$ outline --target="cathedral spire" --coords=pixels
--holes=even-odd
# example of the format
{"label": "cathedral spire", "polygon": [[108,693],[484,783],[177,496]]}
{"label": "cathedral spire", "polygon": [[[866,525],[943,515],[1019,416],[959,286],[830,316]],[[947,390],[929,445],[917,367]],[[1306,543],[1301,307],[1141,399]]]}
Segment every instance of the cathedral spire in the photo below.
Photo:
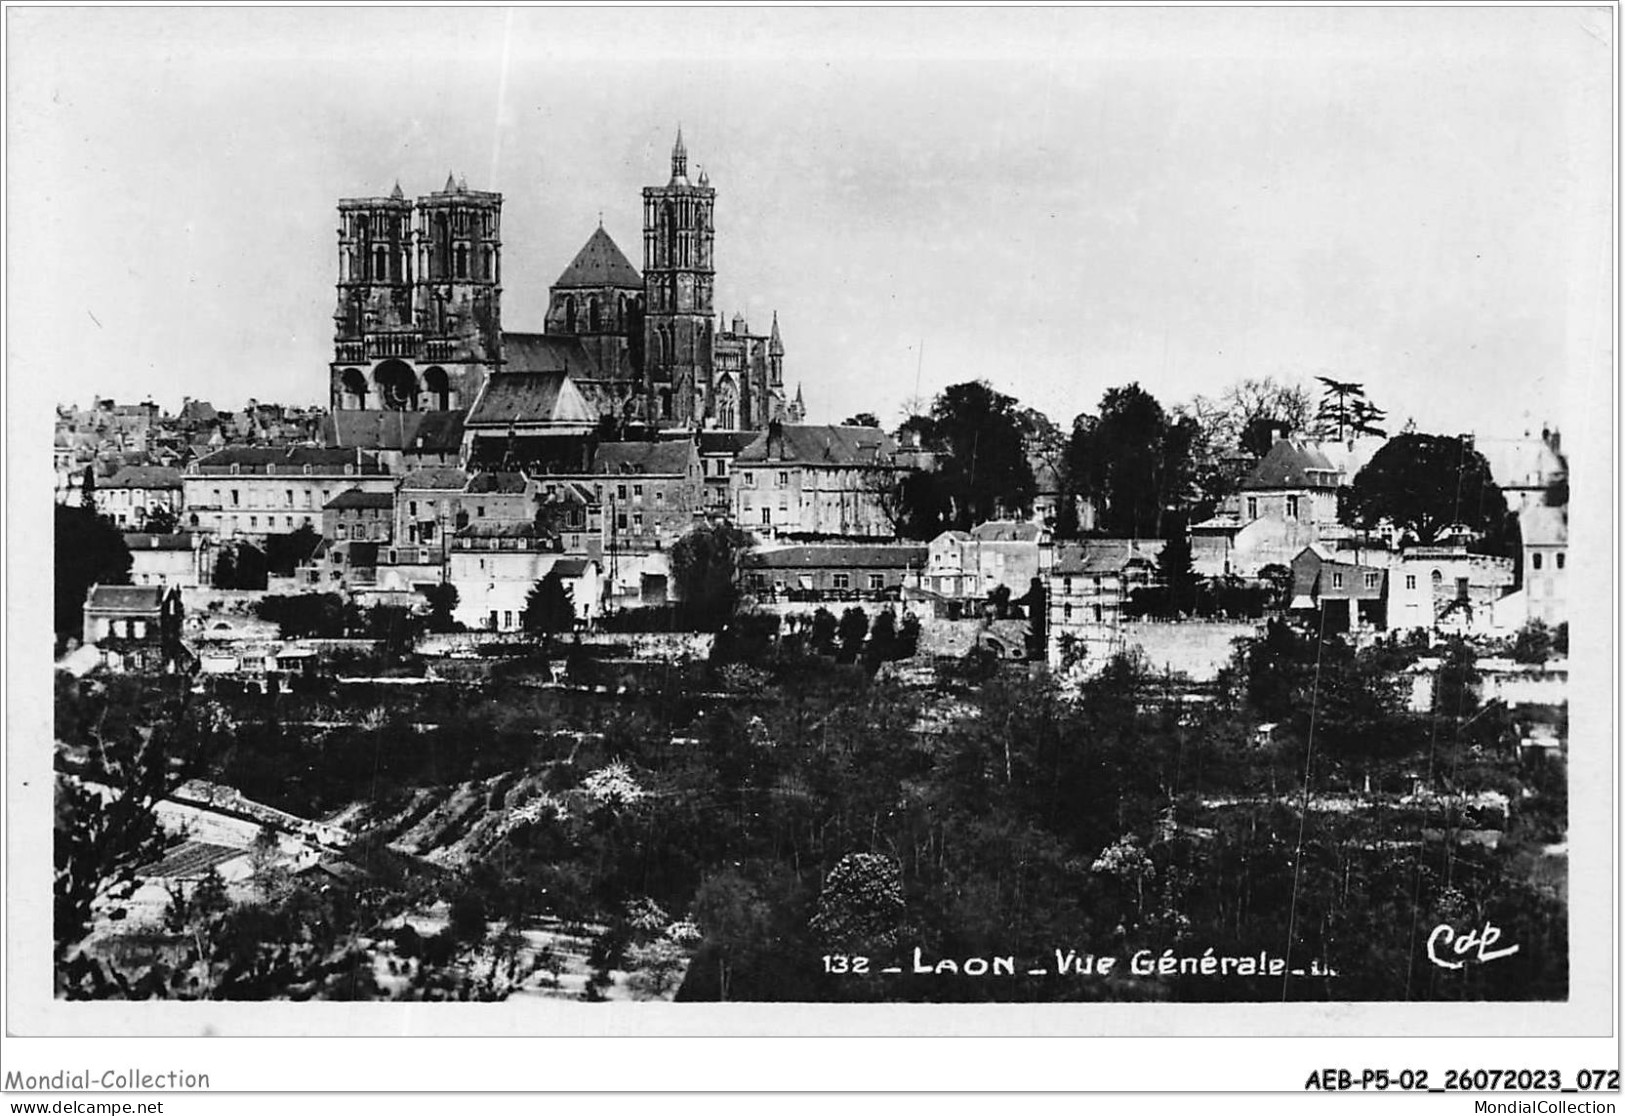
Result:
{"label": "cathedral spire", "polygon": [[672,152],[672,178],[674,182],[685,179],[687,175],[687,155],[682,134],[681,126],[679,124],[675,143]]}
{"label": "cathedral spire", "polygon": [[774,311],[772,321],[769,348],[769,355],[783,356],[784,350],[781,338],[776,311]]}
{"label": "cathedral spire", "polygon": [[403,200],[404,194],[401,186],[397,178],[394,184],[390,197],[395,200]]}

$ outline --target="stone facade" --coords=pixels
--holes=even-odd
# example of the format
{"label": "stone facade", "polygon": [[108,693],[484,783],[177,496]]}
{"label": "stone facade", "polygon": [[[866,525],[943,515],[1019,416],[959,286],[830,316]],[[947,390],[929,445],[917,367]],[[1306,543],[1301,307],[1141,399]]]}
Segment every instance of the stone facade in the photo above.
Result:
{"label": "stone facade", "polygon": [[449,178],[443,190],[409,201],[398,186],[389,197],[341,199],[338,209],[338,301],[335,313],[335,348],[330,380],[331,407],[335,410],[455,410],[468,408],[489,372],[501,367],[501,194],[467,189],[466,183]]}

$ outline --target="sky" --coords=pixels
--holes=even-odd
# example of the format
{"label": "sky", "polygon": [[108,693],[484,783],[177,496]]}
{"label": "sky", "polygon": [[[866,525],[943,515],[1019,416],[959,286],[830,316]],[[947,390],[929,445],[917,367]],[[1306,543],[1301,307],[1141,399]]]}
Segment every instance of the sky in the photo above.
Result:
{"label": "sky", "polygon": [[1397,426],[1501,436],[1567,423],[1596,404],[1612,358],[1612,10],[1547,8],[568,9],[536,8],[8,9],[7,380],[67,401],[205,398],[229,408],[250,399],[325,404],[332,342],[338,198],[439,190],[449,171],[503,195],[504,327],[539,331],[549,286],[600,222],[639,265],[642,186],[665,184],[676,128],[717,191],[716,308],[763,331],[778,311],[790,386],[801,385],[813,422],[873,411],[890,425],[916,397],[981,378],[1066,425],[1113,387],[1136,381],[1169,406],[1251,376],[1357,379]]}

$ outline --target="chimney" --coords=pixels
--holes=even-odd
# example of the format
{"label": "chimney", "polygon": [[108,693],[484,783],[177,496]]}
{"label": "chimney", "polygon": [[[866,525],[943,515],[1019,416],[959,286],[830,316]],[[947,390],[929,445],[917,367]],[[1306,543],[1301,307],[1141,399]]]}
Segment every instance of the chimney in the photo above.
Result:
{"label": "chimney", "polygon": [[769,422],[768,429],[767,455],[768,459],[784,459],[783,423],[776,419]]}

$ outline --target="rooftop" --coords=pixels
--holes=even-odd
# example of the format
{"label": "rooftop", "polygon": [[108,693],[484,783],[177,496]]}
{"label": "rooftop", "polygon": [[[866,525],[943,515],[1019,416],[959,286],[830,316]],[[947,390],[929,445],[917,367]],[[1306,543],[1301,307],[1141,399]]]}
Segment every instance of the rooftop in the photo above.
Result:
{"label": "rooftop", "polygon": [[828,465],[889,464],[898,447],[890,436],[875,428],[831,425],[786,425],[759,434],[737,457],[740,465],[774,463]]}
{"label": "rooftop", "polygon": [[323,417],[320,424],[320,438],[326,447],[361,448],[367,450],[397,450],[409,452],[454,453],[461,447],[464,416],[463,411],[419,411],[339,410]]}
{"label": "rooftop", "polygon": [[815,545],[793,546],[746,553],[744,564],[752,568],[775,569],[844,568],[892,568],[903,569],[923,566],[927,556],[927,547],[919,544],[888,544],[860,545]]}
{"label": "rooftop", "polygon": [[640,295],[643,290],[643,278],[601,225],[595,230],[570,264],[553,284],[554,288],[617,288],[637,291]]}
{"label": "rooftop", "polygon": [[370,474],[382,474],[388,472],[374,454],[351,448],[328,448],[303,446],[277,447],[229,446],[217,450],[194,462],[192,468],[201,471],[229,471],[234,465],[239,472],[258,473],[287,470],[301,471],[305,468],[330,474],[344,472]]}
{"label": "rooftop", "polygon": [[533,425],[594,426],[598,417],[588,406],[563,367],[550,370],[511,370],[491,375],[467,418],[467,425],[506,428],[520,424]]}
{"label": "rooftop", "polygon": [[127,465],[122,468],[110,479],[100,482],[100,488],[154,489],[179,489],[183,487],[182,474],[179,469],[157,466],[145,466]]}
{"label": "rooftop", "polygon": [[656,474],[679,475],[686,473],[694,450],[692,442],[684,440],[668,442],[604,442],[599,445],[593,457],[591,471],[595,474]]}
{"label": "rooftop", "polygon": [[1339,471],[1315,443],[1284,438],[1277,441],[1242,484],[1242,490],[1297,488],[1335,488],[1339,483]]}
{"label": "rooftop", "polygon": [[395,501],[393,493],[385,492],[365,492],[357,488],[351,488],[335,497],[325,505],[323,509],[344,510],[376,509],[387,510],[392,509]]}
{"label": "rooftop", "polygon": [[191,551],[194,546],[195,536],[188,532],[180,532],[172,534],[130,532],[122,534],[127,548],[132,552],[153,550],[168,551]]}
{"label": "rooftop", "polygon": [[1060,574],[1102,574],[1119,572],[1133,562],[1155,563],[1166,541],[1159,539],[1139,540],[1116,538],[1101,538],[1059,544],[1056,548],[1053,572]]}
{"label": "rooftop", "polygon": [[85,608],[106,611],[156,613],[160,611],[165,588],[160,586],[93,585],[87,595]]}

